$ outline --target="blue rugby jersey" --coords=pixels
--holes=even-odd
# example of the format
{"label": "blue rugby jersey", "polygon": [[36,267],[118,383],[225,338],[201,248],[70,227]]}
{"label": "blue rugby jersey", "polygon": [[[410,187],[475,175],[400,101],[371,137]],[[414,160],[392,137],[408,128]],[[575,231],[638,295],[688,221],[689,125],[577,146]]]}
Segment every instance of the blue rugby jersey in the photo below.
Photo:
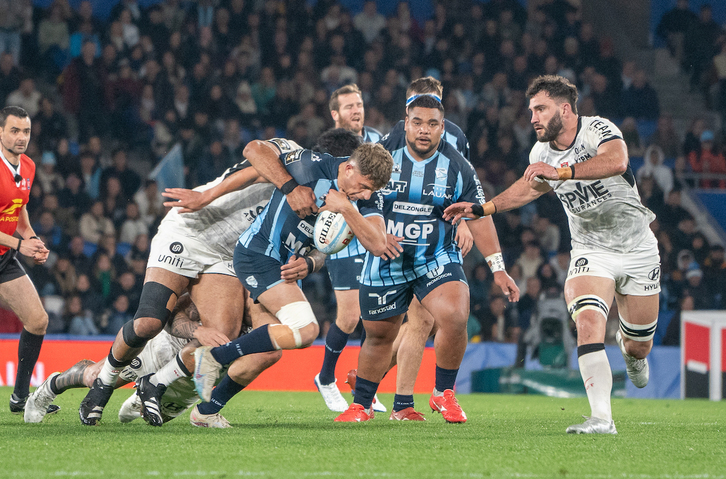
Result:
{"label": "blue rugby jersey", "polygon": [[[339,252],[328,256],[328,260],[333,260],[347,258],[354,256],[364,255],[366,252],[365,248],[359,243],[356,237],[354,237],[348,246]],[[378,130],[364,125],[362,138],[364,143],[377,143],[382,137],[381,133]]]}
{"label": "blue rugby jersey", "polygon": [[[424,161],[419,162],[411,158],[406,146],[390,147],[389,141],[395,141],[395,137],[389,136],[380,142],[391,152],[394,163],[391,179],[386,187],[379,192],[383,194],[383,212],[387,233],[404,238],[401,244],[404,251],[398,258],[390,261],[367,254],[360,283],[370,286],[387,286],[409,282],[440,266],[453,262],[462,263],[461,251],[454,242],[456,228],[442,217],[445,208],[458,201],[476,202],[481,204],[485,202],[483,190],[471,164],[450,144],[443,141],[433,156]],[[359,206],[369,206],[369,202],[359,202]]]}
{"label": "blue rugby jersey", "polygon": [[364,126],[362,133],[363,143],[377,143],[381,139],[383,135],[377,130],[373,128],[368,126]]}
{"label": "blue rugby jersey", "polygon": [[[439,148],[440,149],[447,143],[451,145],[468,161],[470,161],[470,152],[468,139],[460,128],[454,122],[444,119],[444,133]],[[386,148],[390,151],[397,148],[401,148],[406,146],[405,139],[404,120],[400,120],[392,129],[380,142],[385,144]]]}
{"label": "blue rugby jersey", "polygon": [[[269,202],[254,222],[239,238],[239,242],[250,250],[269,256],[285,264],[292,255],[306,255],[313,247],[313,232],[317,215],[310,215],[303,219],[299,218],[288,205],[285,195],[279,190],[275,189]],[[300,149],[281,154],[280,158],[287,170],[298,183],[313,189],[316,199],[316,206],[321,207],[324,202],[321,197],[327,194],[330,189],[338,189],[337,179],[339,165],[347,160],[347,157],[337,157],[304,149]],[[363,216],[382,215],[382,199],[361,205],[362,201],[357,201],[359,210]],[[371,200],[381,196],[374,193]]]}

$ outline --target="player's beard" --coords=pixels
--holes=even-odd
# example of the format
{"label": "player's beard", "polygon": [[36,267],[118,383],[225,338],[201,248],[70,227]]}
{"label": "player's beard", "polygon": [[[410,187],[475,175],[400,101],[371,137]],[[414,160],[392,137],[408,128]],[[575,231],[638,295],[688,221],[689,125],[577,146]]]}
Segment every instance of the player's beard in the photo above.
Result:
{"label": "player's beard", "polygon": [[562,130],[563,126],[561,115],[560,115],[559,110],[550,120],[541,133],[537,131],[537,140],[540,142],[550,142],[555,141]]}
{"label": "player's beard", "polygon": [[415,142],[416,141],[412,142],[407,139],[406,141],[410,149],[420,157],[425,159],[429,157],[431,152],[437,148],[439,144],[438,142],[435,143],[432,139],[427,149],[418,148]]}
{"label": "player's beard", "polygon": [[341,127],[354,133],[360,136],[362,136],[363,131],[362,120],[360,123],[360,130],[356,130],[351,121],[345,120],[347,121],[341,121]]}

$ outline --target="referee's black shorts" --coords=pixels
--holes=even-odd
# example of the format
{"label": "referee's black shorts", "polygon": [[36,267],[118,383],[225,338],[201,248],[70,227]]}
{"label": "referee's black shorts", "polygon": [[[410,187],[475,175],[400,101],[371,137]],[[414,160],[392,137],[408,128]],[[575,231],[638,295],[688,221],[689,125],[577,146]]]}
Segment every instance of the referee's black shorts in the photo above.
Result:
{"label": "referee's black shorts", "polygon": [[3,283],[11,281],[27,274],[25,270],[17,258],[17,251],[10,249],[4,254],[0,256],[0,283]]}

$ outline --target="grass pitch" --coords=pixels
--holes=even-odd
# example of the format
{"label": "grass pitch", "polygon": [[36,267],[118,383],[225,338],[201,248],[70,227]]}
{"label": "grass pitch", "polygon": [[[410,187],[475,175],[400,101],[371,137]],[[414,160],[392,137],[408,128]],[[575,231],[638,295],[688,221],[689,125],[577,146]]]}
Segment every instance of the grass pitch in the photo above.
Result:
{"label": "grass pitch", "polygon": [[[369,423],[334,424],[335,413],[328,411],[317,393],[266,392],[242,391],[222,412],[235,428],[214,431],[190,426],[187,413],[160,428],[153,428],[138,420],[130,424],[119,424],[117,417],[119,407],[132,390],[117,390],[105,411],[103,423],[96,427],[81,426],[77,410],[86,390],[68,391],[56,400],[63,410],[39,424],[24,424],[21,416],[10,415],[5,404],[12,388],[0,388],[0,398],[4,398],[0,412],[0,477],[32,478],[41,477],[237,477],[284,478],[313,477],[448,478],[623,478],[646,479],[659,477],[705,479],[726,478],[726,408],[723,402],[613,399],[617,436],[566,435],[565,427],[581,421],[581,415],[590,413],[586,399],[560,399],[536,396],[462,395],[458,398],[470,420],[464,424],[448,424],[428,408],[428,396],[416,396],[417,409],[426,413],[427,422],[393,422],[383,413]],[[392,394],[380,396],[385,405],[391,405]]]}

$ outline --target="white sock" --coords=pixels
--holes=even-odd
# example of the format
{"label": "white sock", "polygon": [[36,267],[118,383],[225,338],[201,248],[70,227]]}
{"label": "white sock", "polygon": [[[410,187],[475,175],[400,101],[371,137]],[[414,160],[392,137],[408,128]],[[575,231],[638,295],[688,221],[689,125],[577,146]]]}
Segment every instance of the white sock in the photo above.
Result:
{"label": "white sock", "polygon": [[184,377],[188,377],[184,370],[179,364],[178,357],[177,356],[166,364],[153,375],[150,378],[150,383],[155,386],[159,384],[169,385],[178,379]]}
{"label": "white sock", "polygon": [[123,367],[118,368],[111,365],[107,357],[104,361],[102,368],[98,375],[98,378],[101,379],[102,383],[108,386],[115,386],[117,378],[119,374]]}
{"label": "white sock", "polygon": [[588,398],[591,408],[591,416],[609,421],[612,420],[611,406],[612,374],[605,350],[604,349],[584,354],[578,357],[578,361],[581,375],[585,385]]}

